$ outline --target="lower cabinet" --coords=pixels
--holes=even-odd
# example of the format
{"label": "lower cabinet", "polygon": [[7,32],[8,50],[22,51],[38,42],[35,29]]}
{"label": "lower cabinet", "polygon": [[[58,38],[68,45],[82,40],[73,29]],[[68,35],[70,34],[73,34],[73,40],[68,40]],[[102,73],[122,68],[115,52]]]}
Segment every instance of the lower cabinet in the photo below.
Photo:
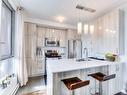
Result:
{"label": "lower cabinet", "polygon": [[40,31],[38,34],[37,29],[38,31],[37,26],[37,24],[29,23],[25,23],[25,28],[26,26],[25,31],[25,38],[26,40],[25,45],[26,55],[25,55],[27,66],[28,76],[31,77],[44,75],[45,71],[45,65],[44,67],[45,61],[44,55],[39,56],[35,53],[37,53],[37,48],[39,42],[39,46],[40,46],[44,45],[41,43],[44,43],[42,39],[41,40],[41,36],[43,39],[44,34],[41,34],[40,32],[44,33],[40,30]]}
{"label": "lower cabinet", "polygon": [[113,95],[115,93],[121,92],[121,90],[122,90],[124,85],[123,82],[123,75],[122,71],[123,67],[123,64],[121,64],[114,66],[110,66],[109,69],[109,74],[116,74],[116,77],[113,82],[112,80],[108,82],[109,88],[108,87],[109,92],[108,95]]}
{"label": "lower cabinet", "polygon": [[33,58],[27,58],[27,62],[26,60],[27,64],[28,74],[29,77],[40,76],[45,74],[45,59],[43,58],[31,59]]}
{"label": "lower cabinet", "polygon": [[79,70],[69,71],[65,72],[55,73],[53,75],[53,92],[54,94],[52,95],[69,95],[70,93],[70,92],[66,87],[61,81],[63,79],[74,77],[77,77],[81,79],[82,80],[90,80],[90,84],[88,86],[80,88],[80,89],[75,90],[76,95],[94,95],[94,93],[98,92],[99,88],[99,82],[93,78],[87,75],[94,73],[99,72],[103,73],[107,75],[116,74],[116,77],[113,79],[106,81],[102,82],[102,91],[103,95],[114,95],[116,93],[120,92],[123,86],[122,85],[122,79],[121,81],[122,76],[121,72],[122,68],[120,67],[123,65],[116,65],[118,66],[113,65],[115,66],[111,65],[113,66],[108,66],[98,67],[85,69]]}

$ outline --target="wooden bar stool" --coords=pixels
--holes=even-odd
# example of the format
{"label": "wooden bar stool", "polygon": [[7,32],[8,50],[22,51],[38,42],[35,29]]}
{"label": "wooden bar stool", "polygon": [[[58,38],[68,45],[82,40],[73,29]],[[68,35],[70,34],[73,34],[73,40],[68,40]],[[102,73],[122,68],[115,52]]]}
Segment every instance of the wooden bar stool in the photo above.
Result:
{"label": "wooden bar stool", "polygon": [[99,92],[92,95],[102,95],[102,82],[107,81],[116,77],[116,74],[108,75],[106,75],[102,73],[98,72],[98,73],[89,74],[88,76],[90,76],[94,78],[99,81]]}
{"label": "wooden bar stool", "polygon": [[114,95],[127,95],[127,94],[121,93],[123,92],[120,92]]}
{"label": "wooden bar stool", "polygon": [[75,94],[74,90],[82,87],[85,86],[89,85],[90,81],[89,80],[83,81],[76,77],[74,77],[70,78],[61,80],[65,85],[68,89],[72,91],[72,95],[76,95]]}

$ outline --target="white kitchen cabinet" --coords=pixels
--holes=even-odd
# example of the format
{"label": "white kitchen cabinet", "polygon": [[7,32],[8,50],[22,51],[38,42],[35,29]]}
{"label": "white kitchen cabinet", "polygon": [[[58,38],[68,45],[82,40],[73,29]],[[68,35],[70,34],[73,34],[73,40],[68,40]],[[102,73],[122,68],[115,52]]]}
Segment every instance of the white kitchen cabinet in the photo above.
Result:
{"label": "white kitchen cabinet", "polygon": [[[124,48],[124,31],[122,30],[124,25],[123,16],[123,12],[121,10],[117,9],[116,9],[97,19],[89,23],[92,25],[94,25],[94,33],[92,34],[91,35],[89,30],[89,34],[86,34],[82,35],[83,44],[83,48],[86,47],[88,48],[89,52],[90,55],[91,53],[91,56],[97,56],[97,54],[101,54],[104,55],[109,52],[113,53],[118,54],[118,55],[123,54]],[[107,85],[104,84],[103,89],[108,90],[108,94],[105,95],[112,95],[118,92],[123,89],[123,84],[122,77],[123,79],[122,70],[123,68],[121,64],[120,65],[114,66],[109,66],[107,70],[109,75],[114,74],[116,74],[116,78],[108,81],[108,89],[107,89]],[[102,73],[103,69],[103,67],[101,71]]]}
{"label": "white kitchen cabinet", "polygon": [[67,43],[66,38],[66,31],[60,31],[60,46],[62,47],[66,47],[66,41]]}
{"label": "white kitchen cabinet", "polygon": [[78,32],[74,30],[68,30],[67,33],[67,38],[68,40],[72,40],[73,38],[73,40],[80,39],[80,35],[76,33]]}
{"label": "white kitchen cabinet", "polygon": [[55,40],[59,40],[60,38],[60,30],[52,29],[48,28],[44,28],[45,30],[45,38],[52,38],[52,37],[57,39]]}
{"label": "white kitchen cabinet", "polygon": [[[123,54],[124,48],[124,31],[122,30],[124,25],[123,20],[123,12],[121,10],[117,9],[109,13],[89,23],[92,24],[93,24],[95,28],[94,33],[89,35],[89,34],[83,36],[84,46],[89,46],[88,49],[91,49],[91,52],[88,53],[92,53],[92,56],[96,56],[96,54],[101,54],[103,55],[109,52],[113,53],[118,54],[118,55]],[[121,80],[122,76],[122,65],[118,65],[116,66],[109,66],[108,73],[106,74],[116,74],[116,77],[113,82],[113,80],[108,81],[109,84],[108,93],[107,95],[113,95],[115,93],[119,92],[123,87],[123,81]],[[90,44],[89,39],[91,39],[91,43]],[[104,86],[105,88],[107,87],[105,86]],[[102,70],[103,72],[103,69]]]}
{"label": "white kitchen cabinet", "polygon": [[35,56],[36,52],[36,24],[32,24],[28,23],[24,25],[27,26],[26,31],[25,29],[26,34],[25,32],[26,36],[25,34],[26,43],[25,45],[26,47],[26,57],[30,57],[34,58],[36,55]]}
{"label": "white kitchen cabinet", "polygon": [[51,33],[53,33],[52,37],[57,38],[55,39],[60,41],[60,31],[62,30],[53,30],[55,31]]}
{"label": "white kitchen cabinet", "polygon": [[27,28],[27,34],[32,36],[36,31],[37,27],[36,24],[28,23],[27,22],[27,26],[28,30]]}
{"label": "white kitchen cabinet", "polygon": [[38,42],[38,46],[44,46],[45,40],[45,38],[51,38],[49,37],[54,38],[55,38],[55,39],[60,41],[60,47],[66,47],[66,41],[67,43],[66,39],[67,41],[66,37],[67,39],[66,34],[67,31],[63,30],[52,29],[39,27],[37,29],[38,35],[37,40],[38,38],[37,44]]}
{"label": "white kitchen cabinet", "polygon": [[37,69],[38,67],[37,71],[37,75],[45,75],[45,68],[46,70],[45,65],[45,58],[39,57],[37,57],[37,64],[38,62]]}
{"label": "white kitchen cabinet", "polygon": [[[123,50],[124,44],[123,46],[124,42],[124,38],[122,37],[124,34],[122,28],[123,30],[123,25],[122,21],[123,15],[122,11],[118,9],[115,10],[99,18],[94,21],[93,21],[89,24],[93,24],[95,27],[94,33],[89,36],[89,39],[90,37],[92,41],[91,44],[91,48],[93,52],[91,53],[95,53],[92,55],[95,55],[96,53],[100,53],[104,54],[108,52],[114,53],[117,54],[122,54],[124,49]],[[88,38],[84,38],[85,41]]]}
{"label": "white kitchen cabinet", "polygon": [[44,47],[45,45],[45,37],[46,29],[44,28],[37,28],[37,46],[39,46]]}
{"label": "white kitchen cabinet", "polygon": [[[37,31],[37,25],[35,24],[29,23],[25,23],[25,28],[26,26],[28,27],[24,30],[26,31],[25,35],[26,43],[25,42],[26,50],[26,60],[28,72],[29,77],[44,75],[45,67],[44,65],[45,63],[44,55],[38,57],[36,54],[36,50],[38,45],[40,46],[44,46],[44,41],[43,37],[44,39],[44,34],[46,33],[42,32],[42,30]],[[45,31],[44,29],[43,31]]]}
{"label": "white kitchen cabinet", "polygon": [[52,29],[46,28],[45,29],[45,38],[53,37],[52,36],[52,31],[53,33]]}
{"label": "white kitchen cabinet", "polygon": [[[39,48],[39,52],[41,48],[41,51],[45,51],[43,50],[48,48],[49,47],[45,47],[45,38],[50,38],[50,37],[54,38],[59,41],[60,41],[60,47],[56,47],[59,48],[57,49],[61,51],[65,59],[67,55],[67,49],[66,49],[68,46],[68,40],[73,39],[78,39],[80,38],[79,34],[78,36],[76,31],[74,31],[70,30],[70,31],[59,29],[54,29],[45,27],[37,26],[37,24],[27,23],[25,23],[26,29],[25,28],[26,34],[25,32],[26,37],[25,35],[26,41],[26,55],[28,71],[29,76],[31,76],[44,75],[45,71],[45,59],[44,61],[45,55],[36,55],[37,51],[36,53],[37,48]],[[53,49],[52,47],[51,49]]]}
{"label": "white kitchen cabinet", "polygon": [[123,88],[124,85],[123,80],[123,75],[122,68],[123,64],[119,64],[115,66],[109,66],[109,71],[108,69],[109,72],[108,73],[109,75],[113,74],[117,74],[116,75],[115,79],[108,81],[109,85],[108,91],[109,89],[108,94],[109,95],[114,95],[112,94],[120,92]]}

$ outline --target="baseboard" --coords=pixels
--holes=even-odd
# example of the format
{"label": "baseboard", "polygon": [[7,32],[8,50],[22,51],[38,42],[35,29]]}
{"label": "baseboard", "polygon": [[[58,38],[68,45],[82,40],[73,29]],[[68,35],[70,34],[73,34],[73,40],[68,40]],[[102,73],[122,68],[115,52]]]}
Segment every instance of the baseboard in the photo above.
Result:
{"label": "baseboard", "polygon": [[31,77],[29,78],[34,77],[44,76],[46,74],[39,74],[37,75],[30,75],[27,77]]}

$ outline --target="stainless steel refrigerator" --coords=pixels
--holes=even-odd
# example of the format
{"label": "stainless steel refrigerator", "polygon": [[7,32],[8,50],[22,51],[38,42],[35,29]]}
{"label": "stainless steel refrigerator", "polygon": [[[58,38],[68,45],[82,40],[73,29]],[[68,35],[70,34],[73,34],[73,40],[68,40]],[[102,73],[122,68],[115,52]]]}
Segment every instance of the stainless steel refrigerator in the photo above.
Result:
{"label": "stainless steel refrigerator", "polygon": [[76,58],[77,59],[82,58],[82,44],[81,40],[68,40],[68,58]]}

